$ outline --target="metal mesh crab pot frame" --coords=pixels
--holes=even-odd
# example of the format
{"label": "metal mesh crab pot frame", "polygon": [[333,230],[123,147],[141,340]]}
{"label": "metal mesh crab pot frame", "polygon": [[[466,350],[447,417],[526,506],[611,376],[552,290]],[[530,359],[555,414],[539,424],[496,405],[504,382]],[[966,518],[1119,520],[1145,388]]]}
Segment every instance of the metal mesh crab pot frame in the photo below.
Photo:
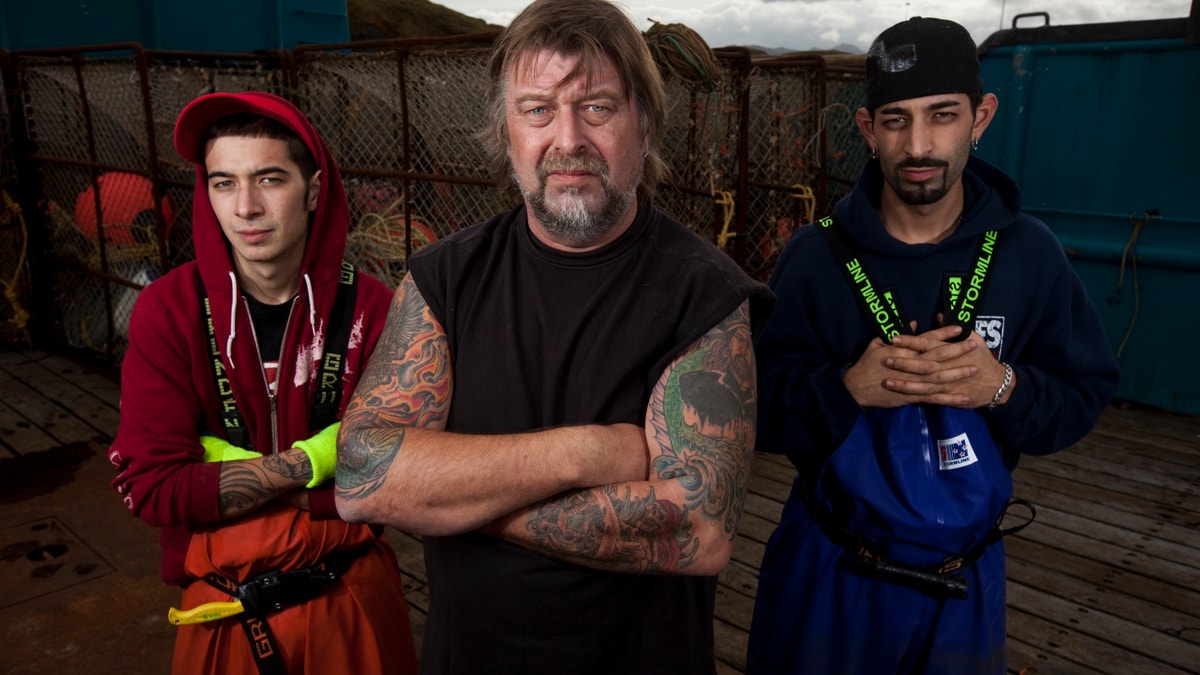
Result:
{"label": "metal mesh crab pot frame", "polygon": [[[476,132],[483,126],[487,60],[494,33],[469,36],[314,45],[268,53],[226,55],[149,51],[134,43],[0,54],[8,95],[0,112],[0,183],[20,217],[0,218],[0,282],[14,280],[0,307],[0,339],[6,343],[35,341],[74,349],[107,364],[118,365],[125,352],[127,318],[139,290],[155,278],[194,257],[190,234],[194,168],[175,153],[172,138],[175,119],[189,100],[214,91],[266,90],[292,100],[325,136],[344,176],[353,217],[345,257],[395,288],[411,251],[514,205],[514,196],[498,189]],[[658,206],[722,248],[750,273],[765,280],[790,232],[828,211],[849,189],[866,159],[866,149],[853,123],[853,111],[866,94],[861,66],[813,56],[756,61],[746,49],[726,48],[712,53],[720,68],[705,86],[666,75],[668,118],[661,148],[671,172],[655,199]]]}

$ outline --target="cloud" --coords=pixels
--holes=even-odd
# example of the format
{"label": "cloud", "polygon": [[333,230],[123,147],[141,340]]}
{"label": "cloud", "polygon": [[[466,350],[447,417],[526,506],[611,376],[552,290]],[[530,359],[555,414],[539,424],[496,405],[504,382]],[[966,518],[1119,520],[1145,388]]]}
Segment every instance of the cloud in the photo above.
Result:
{"label": "cloud", "polygon": [[[865,50],[875,36],[891,25],[913,15],[947,18],[962,23],[979,43],[1001,28],[1008,28],[1017,14],[1047,10],[1046,0],[801,0],[649,0],[618,0],[641,30],[649,29],[651,19],[663,23],[681,23],[698,32],[711,47],[756,45],[794,49],[827,49],[846,41]],[[1188,16],[1191,0],[1057,0],[1049,6],[1051,24],[1059,25]],[[506,25],[526,4],[525,0],[445,0],[440,4],[498,25]],[[1040,26],[1040,18],[1029,18],[1021,26]]]}

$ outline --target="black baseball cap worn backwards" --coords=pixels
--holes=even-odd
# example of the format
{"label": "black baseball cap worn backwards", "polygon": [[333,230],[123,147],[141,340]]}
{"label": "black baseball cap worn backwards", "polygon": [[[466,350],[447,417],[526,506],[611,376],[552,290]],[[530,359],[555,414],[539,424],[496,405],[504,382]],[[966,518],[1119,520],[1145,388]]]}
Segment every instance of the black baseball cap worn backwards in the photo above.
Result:
{"label": "black baseball cap worn backwards", "polygon": [[866,68],[868,91],[866,108],[871,111],[886,103],[932,95],[958,93],[981,94],[982,86],[977,47],[967,30],[957,23],[945,19],[914,17],[882,32],[872,43],[867,53]]}

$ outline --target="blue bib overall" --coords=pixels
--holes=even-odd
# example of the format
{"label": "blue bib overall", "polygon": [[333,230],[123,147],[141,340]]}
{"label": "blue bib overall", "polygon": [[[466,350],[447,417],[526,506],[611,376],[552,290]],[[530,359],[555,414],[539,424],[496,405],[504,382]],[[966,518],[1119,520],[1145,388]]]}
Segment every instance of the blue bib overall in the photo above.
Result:
{"label": "blue bib overall", "polygon": [[[908,405],[894,409],[867,408],[815,476],[797,476],[778,526],[768,542],[761,568],[748,651],[748,673],[762,675],[817,674],[889,675],[895,673],[998,675],[1005,672],[1005,590],[1004,549],[996,527],[1012,496],[1011,474],[979,411],[936,406]],[[865,315],[886,341],[908,325],[886,291],[878,292],[859,262],[850,241],[826,218],[818,226],[847,274],[850,285],[863,291],[859,300]],[[960,316],[961,301],[948,285],[945,316]],[[981,255],[989,255],[998,233],[990,232],[980,239]],[[961,555],[968,559],[961,569],[946,570],[946,562]],[[987,273],[971,281],[981,290]],[[881,314],[878,297],[889,300]]]}

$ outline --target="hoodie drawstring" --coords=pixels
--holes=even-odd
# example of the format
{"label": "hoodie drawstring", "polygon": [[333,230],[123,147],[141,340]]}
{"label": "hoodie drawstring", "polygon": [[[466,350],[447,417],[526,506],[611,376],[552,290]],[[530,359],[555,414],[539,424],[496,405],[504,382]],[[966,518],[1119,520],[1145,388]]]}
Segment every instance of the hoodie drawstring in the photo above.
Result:
{"label": "hoodie drawstring", "polygon": [[[230,332],[226,342],[226,356],[229,361],[231,369],[237,369],[232,354],[232,347],[236,334],[236,317],[238,302],[240,296],[236,276],[233,271],[228,271],[231,284]],[[308,298],[310,326],[314,335],[317,334],[315,302],[310,275],[303,274],[304,283]]]}
{"label": "hoodie drawstring", "polygon": [[237,369],[232,356],[232,347],[234,339],[236,335],[236,315],[239,293],[236,276],[231,269],[228,273],[232,285],[230,316],[230,331],[226,345],[226,356],[230,363],[231,369]]}
{"label": "hoodie drawstring", "polygon": [[315,303],[310,276],[304,272],[303,277],[308,296],[309,313],[310,327],[314,336],[318,335],[317,331],[315,311]]}

